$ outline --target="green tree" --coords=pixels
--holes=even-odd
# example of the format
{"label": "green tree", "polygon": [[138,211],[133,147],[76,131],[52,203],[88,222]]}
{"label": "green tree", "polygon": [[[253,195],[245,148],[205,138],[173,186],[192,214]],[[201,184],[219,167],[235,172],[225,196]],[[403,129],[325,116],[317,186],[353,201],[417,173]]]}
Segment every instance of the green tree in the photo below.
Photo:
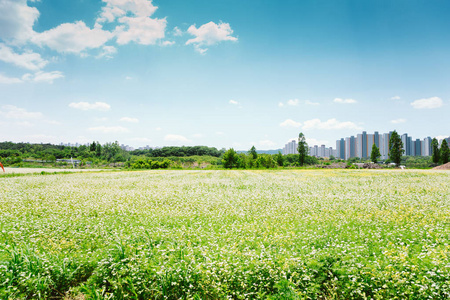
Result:
{"label": "green tree", "polygon": [[377,163],[378,159],[381,155],[378,147],[374,144],[373,144],[371,152],[371,161],[375,163]]}
{"label": "green tree", "polygon": [[400,165],[401,158],[403,153],[404,153],[403,144],[400,137],[396,131],[394,130],[389,140],[389,156],[390,160],[396,164],[396,167]]}
{"label": "green tree", "polygon": [[90,145],[90,150],[91,152],[95,152],[96,150],[96,144],[94,140]]}
{"label": "green tree", "polygon": [[238,156],[237,167],[239,168],[246,169],[248,166],[248,156],[244,153],[240,153]]}
{"label": "green tree", "polygon": [[450,154],[450,152],[448,144],[446,140],[444,139],[442,142],[440,150],[441,158],[443,164],[445,164],[449,162]]}
{"label": "green tree", "polygon": [[96,156],[99,157],[101,156],[102,151],[102,147],[100,143],[98,142],[97,141],[95,152],[96,152]]}
{"label": "green tree", "polygon": [[223,156],[222,162],[224,167],[228,169],[239,167],[238,166],[239,157],[233,148],[231,148],[225,152]]}
{"label": "green tree", "polygon": [[301,131],[298,138],[298,148],[297,148],[299,155],[299,165],[302,166],[303,166],[306,160],[308,152],[308,145],[306,142],[306,140],[304,135]]}
{"label": "green tree", "polygon": [[438,164],[440,160],[439,145],[438,140],[435,138],[433,138],[431,143],[432,151],[432,159],[433,163]]}
{"label": "green tree", "polygon": [[252,146],[248,153],[248,154],[252,156],[252,159],[257,159],[258,156],[255,146]]}
{"label": "green tree", "polygon": [[277,157],[275,158],[277,163],[279,166],[283,166],[283,164],[284,162],[282,153],[279,150],[278,154],[274,155]]}

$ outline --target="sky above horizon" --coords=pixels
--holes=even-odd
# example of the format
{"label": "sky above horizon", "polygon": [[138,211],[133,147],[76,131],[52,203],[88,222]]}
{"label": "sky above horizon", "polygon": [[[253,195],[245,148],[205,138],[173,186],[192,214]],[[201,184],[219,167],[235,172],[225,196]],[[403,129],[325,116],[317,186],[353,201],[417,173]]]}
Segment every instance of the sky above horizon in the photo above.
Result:
{"label": "sky above horizon", "polygon": [[119,142],[133,146],[205,145],[220,148],[249,149],[253,144],[258,149],[279,149],[302,131],[310,145],[321,144],[334,147],[337,139],[366,131],[409,133],[413,138],[436,137],[449,137],[450,130],[450,1],[384,0],[351,1],[295,0],[278,1],[134,0],[0,0],[0,141],[43,143]]}

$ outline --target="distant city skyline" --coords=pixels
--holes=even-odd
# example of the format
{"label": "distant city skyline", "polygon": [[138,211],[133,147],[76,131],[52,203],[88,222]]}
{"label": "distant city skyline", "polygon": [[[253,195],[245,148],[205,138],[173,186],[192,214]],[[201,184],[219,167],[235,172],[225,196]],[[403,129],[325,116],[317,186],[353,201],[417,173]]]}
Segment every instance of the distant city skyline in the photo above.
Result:
{"label": "distant city skyline", "polygon": [[309,144],[335,147],[335,139],[361,132],[407,132],[413,137],[448,136],[450,105],[450,1],[401,1],[323,1],[309,0],[257,1],[107,0],[0,0],[0,141],[42,143],[61,143],[118,142],[137,148],[149,145],[153,147],[202,145],[220,148],[250,149],[253,144],[258,149],[279,149],[300,132],[304,133]]}
{"label": "distant city skyline", "polygon": [[[345,160],[356,157],[366,159],[370,158],[373,145],[379,148],[381,159],[387,159],[389,156],[389,143],[392,132],[386,133],[380,133],[376,131],[373,133],[368,133],[365,131],[360,132],[355,135],[339,138],[341,139],[336,140],[336,147],[327,147],[324,145],[308,145],[309,149],[309,155],[319,157],[328,157],[332,156]],[[398,133],[400,136],[403,146],[404,151],[403,155],[408,156],[432,156],[431,140],[436,137],[440,145],[444,139],[450,144],[450,135],[446,136],[434,137],[429,136],[422,139],[417,138],[415,139],[407,133]],[[297,148],[298,145],[296,139],[292,139],[283,147],[282,152],[283,155],[298,153]]]}

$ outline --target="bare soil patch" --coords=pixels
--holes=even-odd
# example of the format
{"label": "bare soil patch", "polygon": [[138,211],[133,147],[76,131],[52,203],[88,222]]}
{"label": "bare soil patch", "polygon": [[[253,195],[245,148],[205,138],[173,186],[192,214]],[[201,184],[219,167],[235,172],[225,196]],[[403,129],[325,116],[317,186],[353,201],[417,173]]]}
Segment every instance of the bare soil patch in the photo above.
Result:
{"label": "bare soil patch", "polygon": [[433,170],[450,170],[450,162],[447,163],[433,168]]}

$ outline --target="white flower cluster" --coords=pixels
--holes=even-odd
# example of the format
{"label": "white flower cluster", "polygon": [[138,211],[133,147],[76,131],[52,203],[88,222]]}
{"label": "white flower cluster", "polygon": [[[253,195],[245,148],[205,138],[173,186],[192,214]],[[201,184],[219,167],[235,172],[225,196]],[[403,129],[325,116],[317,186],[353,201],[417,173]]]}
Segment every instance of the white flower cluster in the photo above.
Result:
{"label": "white flower cluster", "polygon": [[39,175],[0,178],[0,299],[49,298],[68,293],[88,298],[173,299],[378,299],[442,299],[450,297],[450,188],[450,173],[430,171],[324,170],[223,171],[158,171]]}

